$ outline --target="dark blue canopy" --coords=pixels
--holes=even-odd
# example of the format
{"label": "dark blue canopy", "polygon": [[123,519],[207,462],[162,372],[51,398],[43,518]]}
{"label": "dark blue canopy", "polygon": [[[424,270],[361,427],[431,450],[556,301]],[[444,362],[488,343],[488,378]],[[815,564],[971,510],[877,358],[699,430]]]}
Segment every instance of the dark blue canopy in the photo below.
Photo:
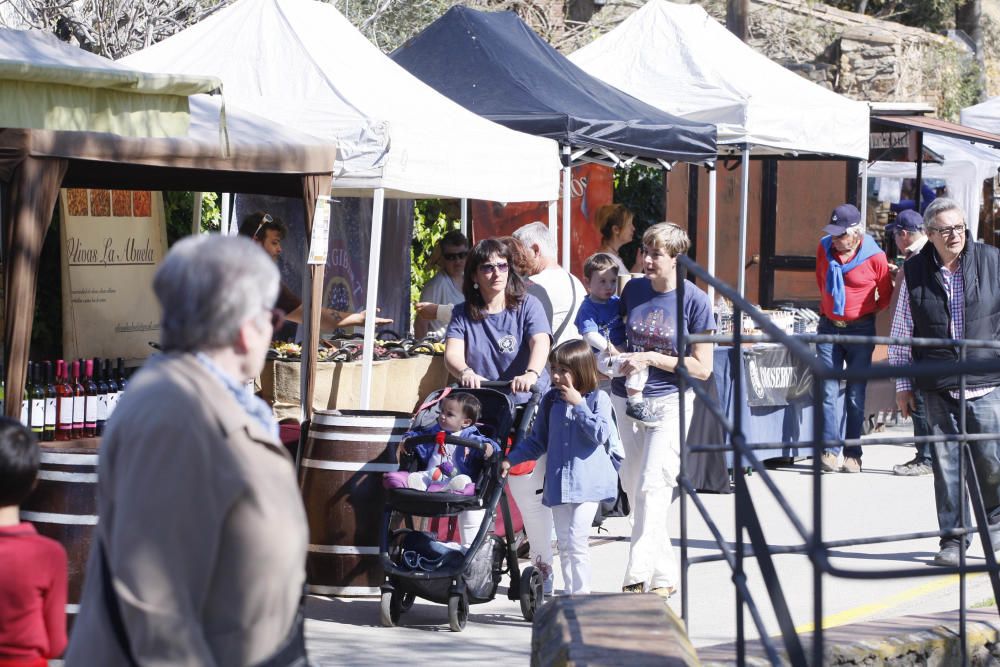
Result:
{"label": "dark blue canopy", "polygon": [[715,125],[686,120],[661,111],[584,72],[547,43],[512,12],[483,12],[456,5],[391,55],[395,61],[422,81],[467,109],[514,130],[549,138],[574,147],[607,149],[618,155],[690,162],[713,161],[717,156]]}

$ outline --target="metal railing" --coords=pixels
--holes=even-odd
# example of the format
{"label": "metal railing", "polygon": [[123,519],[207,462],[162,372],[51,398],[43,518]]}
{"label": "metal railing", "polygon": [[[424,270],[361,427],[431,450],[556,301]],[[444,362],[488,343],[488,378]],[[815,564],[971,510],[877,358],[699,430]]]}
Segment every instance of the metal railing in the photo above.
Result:
{"label": "metal railing", "polygon": [[[966,573],[988,572],[996,603],[1000,604],[1000,577],[990,538],[988,521],[968,443],[1000,439],[1000,433],[966,433],[966,373],[1000,373],[1000,361],[966,361],[967,348],[1000,348],[1000,342],[845,335],[789,335],[773,323],[766,315],[732,288],[683,255],[678,255],[677,332],[679,351],[696,342],[731,343],[738,359],[733,366],[732,416],[697,382],[693,382],[680,353],[676,370],[679,380],[680,424],[685,424],[686,391],[689,387],[729,436],[730,442],[688,446],[685,430],[680,428],[681,605],[684,622],[689,623],[688,570],[691,565],[722,560],[728,564],[736,590],[736,656],[738,665],[746,664],[745,610],[749,612],[766,655],[773,665],[783,662],[773,638],[769,637],[760,609],[751,592],[744,564],[747,557],[756,559],[788,660],[793,665],[822,665],[824,655],[823,598],[823,576],[853,579],[883,579],[959,574],[959,638],[963,665],[968,663],[966,640]],[[823,540],[821,452],[831,446],[861,445],[862,439],[825,441],[823,437],[824,380],[863,380],[898,377],[920,378],[944,375],[959,375],[959,434],[912,437],[866,437],[865,445],[959,442],[959,488],[967,489],[977,524],[969,526],[966,501],[961,503],[959,529],[948,531],[928,531],[832,541]],[[741,399],[743,394],[742,344],[767,341],[779,343],[812,374],[813,438],[794,444],[812,456],[812,528],[807,527],[778,487],[771,472],[756,455],[758,450],[788,447],[789,443],[747,443]],[[958,537],[963,543],[969,533],[978,533],[984,545],[985,565],[967,565],[964,548],[960,548],[958,567],[909,567],[863,571],[834,566],[830,561],[830,549],[934,537]],[[921,346],[952,346],[959,350],[959,362],[927,362],[900,367],[870,366],[864,369],[836,369],[826,366],[809,347],[809,343],[874,344]],[[686,474],[686,453],[731,451],[735,516],[735,549],[730,549],[719,528]],[[685,284],[688,273],[705,282],[733,303],[733,336],[686,334],[682,322]],[[812,563],[813,613],[812,643],[809,658],[795,627],[772,557],[781,554],[806,554]],[[746,481],[747,468],[756,473],[802,541],[801,545],[773,547],[766,542],[762,523]],[[718,546],[720,554],[688,558],[688,498],[699,513]],[[765,335],[744,337],[741,330],[744,312]]]}

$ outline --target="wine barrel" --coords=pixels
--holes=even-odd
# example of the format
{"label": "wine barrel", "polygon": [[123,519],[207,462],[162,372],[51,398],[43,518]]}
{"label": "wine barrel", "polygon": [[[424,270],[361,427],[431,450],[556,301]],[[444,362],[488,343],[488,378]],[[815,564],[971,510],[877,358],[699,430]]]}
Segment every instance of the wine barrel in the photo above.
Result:
{"label": "wine barrel", "polygon": [[379,533],[385,496],[382,481],[383,473],[398,469],[397,448],[409,426],[410,415],[398,412],[348,410],[318,411],[314,414],[302,455],[299,480],[309,526],[310,542],[307,560],[307,579],[309,590],[312,594],[343,596],[379,595],[384,574],[379,562]]}
{"label": "wine barrel", "polygon": [[68,569],[67,619],[70,627],[79,609],[87,560],[97,519],[98,439],[86,439],[62,443],[46,443],[41,445],[40,466],[37,486],[21,507],[20,518],[33,523],[38,533],[61,543],[67,551]]}

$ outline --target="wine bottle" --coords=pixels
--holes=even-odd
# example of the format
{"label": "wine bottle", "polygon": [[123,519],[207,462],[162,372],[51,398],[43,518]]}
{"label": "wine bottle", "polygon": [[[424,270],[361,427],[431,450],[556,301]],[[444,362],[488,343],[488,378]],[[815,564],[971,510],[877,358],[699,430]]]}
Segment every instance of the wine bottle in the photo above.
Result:
{"label": "wine bottle", "polygon": [[73,436],[73,390],[68,380],[68,370],[65,360],[59,359],[56,365],[56,392],[58,397],[57,406],[57,420],[56,441],[70,441]]}
{"label": "wine bottle", "polygon": [[107,416],[109,420],[116,409],[120,394],[118,384],[115,378],[110,359],[104,359],[104,369],[106,381],[108,385],[108,409]]}
{"label": "wine bottle", "polygon": [[108,416],[108,402],[109,386],[105,379],[104,367],[100,358],[94,358],[92,362],[94,366],[95,381],[97,386],[97,412],[96,435],[100,436],[103,434]]}
{"label": "wine bottle", "polygon": [[96,428],[98,405],[98,389],[93,377],[94,373],[93,360],[88,359],[85,361],[83,385],[85,392],[85,398],[84,437],[96,437]]}
{"label": "wine bottle", "polygon": [[55,440],[57,420],[57,402],[58,398],[55,386],[54,377],[53,365],[51,361],[44,362],[45,382],[45,404],[44,431],[43,440],[47,441],[51,441]]}
{"label": "wine bottle", "polygon": [[31,376],[30,397],[30,424],[31,432],[35,435],[38,440],[42,440],[44,433],[45,409],[45,392],[41,377],[42,366],[38,361],[33,364],[29,364],[29,372]]}
{"label": "wine bottle", "polygon": [[119,392],[123,392],[126,386],[125,367],[123,358],[119,357],[116,362],[117,364],[117,376],[116,380],[119,388]]}
{"label": "wine bottle", "polygon": [[20,421],[26,428],[30,428],[30,407],[31,383],[31,371],[32,365],[29,360],[27,367],[25,378],[24,392],[22,397],[21,408]]}
{"label": "wine bottle", "polygon": [[73,438],[79,438],[83,437],[85,418],[85,390],[80,380],[80,367],[79,360],[74,360],[72,364],[73,414]]}

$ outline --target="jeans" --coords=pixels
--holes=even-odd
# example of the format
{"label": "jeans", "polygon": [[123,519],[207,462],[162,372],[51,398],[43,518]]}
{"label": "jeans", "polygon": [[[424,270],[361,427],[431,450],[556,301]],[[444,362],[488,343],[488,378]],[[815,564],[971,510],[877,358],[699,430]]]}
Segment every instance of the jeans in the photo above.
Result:
{"label": "jeans", "polygon": [[[968,499],[964,489],[959,489],[959,442],[934,442],[932,462],[935,496],[939,526],[942,531],[960,528],[961,502],[968,508]],[[981,490],[988,521],[992,526],[1000,521],[1000,443],[996,440],[969,442],[972,461]],[[928,422],[934,435],[959,434],[960,403],[945,391],[924,393]],[[966,401],[966,432],[970,434],[1000,433],[1000,391],[995,390],[989,394]],[[941,537],[941,545],[961,542],[957,537]],[[967,513],[969,526],[975,522],[972,515]]]}
{"label": "jeans", "polygon": [[551,508],[555,525],[558,543],[560,565],[563,578],[565,595],[590,594],[591,571],[589,547],[589,538],[592,528],[592,523],[598,507],[598,502],[584,502],[558,505]]}
{"label": "jeans", "polygon": [[[926,403],[920,390],[914,388],[913,392],[915,407],[911,414],[914,436],[928,436],[932,434],[930,426],[928,423]],[[917,457],[926,461],[930,461],[932,457],[932,444],[926,443],[919,443],[915,445]]]}
{"label": "jeans", "polygon": [[[840,380],[826,380],[823,384],[823,411],[824,423],[823,440],[840,440],[842,435],[846,439],[857,439],[861,437],[865,414],[865,395],[867,382],[863,380],[847,382],[845,398],[846,430],[841,432],[841,415],[837,414],[837,402]],[[874,345],[868,344],[821,343],[816,346],[818,359],[827,366],[839,371],[845,367],[850,370],[869,368],[871,364]],[[875,336],[875,318],[869,318],[862,322],[849,324],[843,328],[835,326],[824,316],[818,325],[817,333],[846,336]],[[843,447],[845,457],[861,459],[863,449],[859,445]],[[836,454],[840,453],[842,447],[832,446],[824,450]]]}
{"label": "jeans", "polygon": [[[680,452],[679,395],[676,393],[646,400],[653,412],[661,416],[655,427],[629,419],[619,420],[619,429],[625,454],[620,473],[623,489],[629,497],[632,506],[630,547],[623,585],[643,583],[647,589],[676,586],[678,568],[670,536],[669,509],[677,494],[677,477],[680,471]],[[689,428],[693,412],[694,394],[690,389],[686,394],[685,411],[685,431]],[[617,414],[625,414],[626,398],[612,394],[612,403]]]}

